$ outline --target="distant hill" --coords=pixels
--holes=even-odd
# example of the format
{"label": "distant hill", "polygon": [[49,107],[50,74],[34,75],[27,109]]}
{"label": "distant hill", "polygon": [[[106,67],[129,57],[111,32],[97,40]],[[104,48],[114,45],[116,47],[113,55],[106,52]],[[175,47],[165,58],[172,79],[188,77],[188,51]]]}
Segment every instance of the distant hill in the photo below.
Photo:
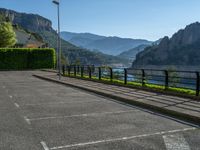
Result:
{"label": "distant hill", "polygon": [[[2,8],[0,8],[0,14],[4,15],[9,17],[13,24],[20,26],[23,29],[29,31],[27,32],[35,33],[39,34],[42,38],[44,42],[49,44],[50,47],[57,48],[57,35],[56,31],[52,28],[52,24],[51,21],[41,16],[36,14],[32,14],[20,13],[15,11]],[[94,52],[88,50],[74,45],[64,40],[62,40],[62,47],[63,55],[68,58],[69,63],[73,63],[77,61],[81,61],[82,64],[91,64],[100,65],[104,64],[109,65],[114,63],[120,63],[127,64],[127,60],[122,59],[108,55],[100,53]]]}
{"label": "distant hill", "polygon": [[68,41],[73,44],[77,46],[84,47],[86,46],[84,45],[87,45],[95,41],[95,40],[99,40],[105,38],[104,36],[101,36],[89,33],[79,33],[65,32],[61,32],[61,36],[64,40]]}
{"label": "distant hill", "polygon": [[62,38],[76,45],[76,46],[80,46],[88,49],[102,52],[106,54],[114,55],[118,55],[123,52],[136,47],[143,44],[148,45],[152,44],[152,42],[150,41],[145,40],[141,39],[119,38],[121,37],[111,37],[101,36],[89,33],[77,33],[65,32],[61,32]]}
{"label": "distant hill", "polygon": [[143,51],[138,54],[137,55],[136,59],[133,63],[133,66],[148,65],[158,65],[156,66],[163,65],[173,65],[177,66],[179,65],[186,66],[199,65],[200,59],[200,23],[196,22],[187,26],[186,27],[185,29],[181,29],[170,38],[168,37],[164,37],[161,41],[159,45],[155,45],[147,48]]}
{"label": "distant hill", "polygon": [[129,59],[133,61],[136,57],[136,53],[137,54],[142,51],[147,47],[150,45],[140,45],[127,51],[123,52],[118,55],[118,57],[123,58]]}

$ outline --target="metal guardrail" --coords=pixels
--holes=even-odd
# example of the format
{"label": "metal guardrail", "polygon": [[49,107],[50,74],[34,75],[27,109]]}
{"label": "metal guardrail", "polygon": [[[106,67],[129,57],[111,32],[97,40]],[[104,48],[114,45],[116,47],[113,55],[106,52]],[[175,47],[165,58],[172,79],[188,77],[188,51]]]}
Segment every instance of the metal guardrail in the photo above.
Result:
{"label": "metal guardrail", "polygon": [[90,66],[64,66],[62,67],[63,73],[69,76],[77,76],[82,77],[80,78],[86,77],[90,79],[94,78],[98,80],[106,79],[107,80],[111,82],[115,80],[121,81],[125,85],[132,82],[141,84],[141,86],[146,86],[147,84],[152,85],[154,85],[163,86],[165,90],[171,87],[174,88],[180,88],[192,90],[196,91],[196,96],[199,96],[200,90],[200,74],[199,72],[187,71],[159,70],[151,69],[142,69],[122,68],[100,67],[96,67],[92,65]]}

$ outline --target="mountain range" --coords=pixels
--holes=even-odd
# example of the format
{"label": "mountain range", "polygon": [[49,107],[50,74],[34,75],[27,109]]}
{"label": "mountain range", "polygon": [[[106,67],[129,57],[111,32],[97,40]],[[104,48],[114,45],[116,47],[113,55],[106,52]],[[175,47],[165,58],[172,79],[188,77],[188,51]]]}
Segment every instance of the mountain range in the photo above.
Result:
{"label": "mountain range", "polygon": [[[81,62],[81,64],[107,65],[122,64],[128,65],[130,58],[134,58],[137,53],[136,59],[133,63],[133,68],[134,66],[149,65],[178,65],[187,66],[191,65],[195,66],[199,65],[200,59],[200,22],[196,22],[189,25],[175,33],[171,38],[165,37],[155,42],[144,40],[130,39],[115,37],[111,37],[101,36],[89,33],[71,33],[63,34],[67,32],[62,33],[63,40],[62,41],[62,46],[63,56],[67,58],[69,63],[72,64],[76,62]],[[38,45],[48,43],[49,47],[57,48],[57,33],[52,27],[51,21],[39,15],[33,14],[20,13],[15,11],[6,9],[0,8],[0,15],[8,16],[13,24],[13,26],[16,26],[15,31],[17,35],[18,40],[18,44],[22,43],[31,44],[26,42],[28,38],[32,43]],[[103,52],[109,53],[117,56],[112,56],[107,54],[101,53]]]}
{"label": "mountain range", "polygon": [[180,30],[176,33],[170,38],[166,36],[161,40],[160,44],[148,47],[143,51],[138,54],[137,53],[136,59],[133,63],[133,67],[140,66],[155,65],[159,66],[160,65],[173,65],[178,66],[176,65],[187,66],[195,66],[199,65],[200,59],[200,24],[198,21],[187,26],[183,29]]}
{"label": "mountain range", "polygon": [[[52,28],[52,22],[49,20],[41,16],[36,14],[32,14],[22,13],[11,10],[0,8],[0,15],[3,15],[10,18],[10,19],[13,24],[18,26],[24,30],[40,36],[45,43],[48,43],[49,47],[57,48],[57,35],[56,31]],[[61,41],[62,53],[63,57],[67,58],[69,63],[72,64],[78,61],[82,64],[106,65],[120,64],[127,65],[128,61],[125,59],[117,57],[104,54],[100,52],[94,52],[84,48],[81,48],[64,40]],[[20,36],[18,36],[18,41],[21,41]]]}
{"label": "mountain range", "polygon": [[110,37],[102,36],[94,34],[88,33],[81,33],[65,32],[61,32],[61,37],[65,40],[77,46],[81,47],[95,51],[98,51],[107,54],[116,56],[123,52],[137,47],[141,45],[151,45],[152,43],[152,42],[147,40],[141,39],[122,38],[118,37]]}

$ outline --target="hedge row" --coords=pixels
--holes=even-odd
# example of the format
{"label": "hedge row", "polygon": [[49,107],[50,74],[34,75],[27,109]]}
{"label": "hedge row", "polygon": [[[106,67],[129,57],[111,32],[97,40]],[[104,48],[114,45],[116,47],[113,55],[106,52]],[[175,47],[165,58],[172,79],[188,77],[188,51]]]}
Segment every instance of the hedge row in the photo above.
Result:
{"label": "hedge row", "polygon": [[0,48],[0,70],[19,70],[34,69],[53,68],[54,68],[55,64],[55,51],[56,50],[47,48],[43,49],[38,49],[16,48]]}

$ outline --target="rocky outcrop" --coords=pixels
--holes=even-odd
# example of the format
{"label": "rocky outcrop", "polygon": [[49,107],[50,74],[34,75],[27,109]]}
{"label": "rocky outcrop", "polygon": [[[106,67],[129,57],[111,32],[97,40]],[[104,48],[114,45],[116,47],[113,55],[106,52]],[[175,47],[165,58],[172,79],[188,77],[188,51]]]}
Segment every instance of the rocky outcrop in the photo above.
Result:
{"label": "rocky outcrop", "polygon": [[47,31],[52,31],[52,22],[49,20],[41,16],[34,14],[19,13],[12,10],[4,9],[5,8],[0,8],[0,14],[2,14],[8,18],[10,18],[8,19],[14,23],[12,24],[16,24],[19,25],[23,28],[33,32],[37,32],[46,30]]}
{"label": "rocky outcrop", "polygon": [[173,38],[164,37],[160,43],[159,45],[153,46],[147,48],[136,56],[136,60],[133,62],[133,66],[140,65],[197,65],[199,64],[200,54],[200,23],[196,22],[185,27],[187,28],[180,30],[171,37]]}
{"label": "rocky outcrop", "polygon": [[170,45],[169,49],[171,50],[175,47],[178,47],[186,45],[192,44],[200,40],[200,24],[199,22],[195,22],[197,23],[194,23],[190,25],[186,26],[187,27],[183,30],[179,30],[177,33],[176,32],[170,40]]}

